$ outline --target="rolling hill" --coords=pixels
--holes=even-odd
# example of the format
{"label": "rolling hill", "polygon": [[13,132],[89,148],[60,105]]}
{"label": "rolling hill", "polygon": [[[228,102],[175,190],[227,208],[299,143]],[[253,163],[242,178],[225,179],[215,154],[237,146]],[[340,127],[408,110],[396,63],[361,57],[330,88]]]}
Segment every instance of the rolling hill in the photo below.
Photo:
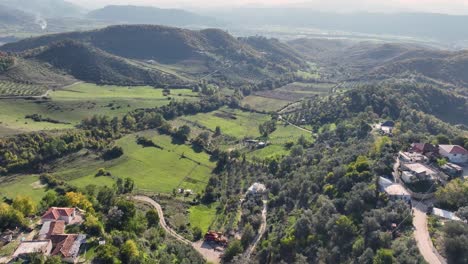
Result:
{"label": "rolling hill", "polygon": [[[304,63],[300,55],[285,45],[271,39],[263,39],[259,42],[252,39],[244,39],[236,38],[224,31],[216,29],[208,29],[197,31],[163,26],[141,25],[125,25],[121,26],[112,26],[98,30],[47,35],[4,45],[0,49],[5,51],[21,53],[33,49],[49,46],[54,43],[70,39],[84,43],[91,48],[105,52],[106,54],[136,61],[151,68],[155,65],[164,69],[168,68],[195,79],[216,72],[211,78],[231,82],[237,82],[241,81],[254,82],[274,77],[292,71],[298,70]],[[71,61],[76,63],[76,58]],[[65,53],[59,56],[67,56]],[[64,65],[55,65],[59,67]]]}
{"label": "rolling hill", "polygon": [[115,5],[110,5],[100,9],[94,10],[87,14],[87,17],[91,19],[102,20],[116,23],[135,24],[152,24],[174,26],[187,26],[191,25],[210,26],[219,25],[219,23],[213,18],[203,16],[183,10],[177,9],[163,9],[149,6]]}
{"label": "rolling hill", "polygon": [[44,48],[40,48],[31,52],[24,57],[53,65],[54,67],[62,70],[80,80],[101,84],[116,84],[127,85],[150,84],[157,86],[168,84],[176,84],[181,82],[175,76],[154,70],[150,70],[131,64],[125,59],[114,56],[103,51],[77,41],[67,40],[54,43]]}
{"label": "rolling hill", "polygon": [[314,59],[319,62],[321,66],[331,69],[341,69],[340,78],[344,79],[363,80],[378,80],[394,78],[398,78],[409,79],[417,77],[419,81],[438,82],[463,87],[468,87],[468,76],[465,74],[468,70],[468,51],[453,51],[441,50],[419,45],[403,43],[354,42],[350,42],[339,40],[298,39],[287,43],[305,57],[309,59]]}

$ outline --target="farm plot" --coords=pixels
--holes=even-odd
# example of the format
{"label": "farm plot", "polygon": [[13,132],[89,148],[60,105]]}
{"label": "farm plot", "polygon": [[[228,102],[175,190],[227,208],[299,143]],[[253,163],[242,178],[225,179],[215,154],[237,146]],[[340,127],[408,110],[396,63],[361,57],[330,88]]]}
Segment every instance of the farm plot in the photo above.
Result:
{"label": "farm plot", "polygon": [[180,118],[182,120],[195,123],[214,131],[217,125],[221,128],[222,134],[228,135],[240,139],[247,137],[255,138],[260,136],[258,129],[259,125],[269,120],[270,120],[270,115],[255,113],[225,108],[222,109],[208,113],[203,113],[191,116],[187,116]]}
{"label": "farm plot", "polygon": [[[122,116],[129,112],[138,108],[150,108],[165,105],[169,103],[173,100],[198,100],[198,95],[187,89],[171,90],[172,94],[165,97],[162,89],[156,89],[148,86],[140,87],[104,86],[98,86],[93,84],[82,83],[66,87],[62,90],[54,91],[49,94],[51,100],[25,100],[21,99],[11,100],[0,100],[0,119],[5,131],[20,131],[25,132],[43,130],[71,128],[85,118],[95,115]],[[55,124],[47,122],[36,122],[25,118],[25,115],[37,114],[60,122],[63,124]]]}
{"label": "farm plot", "polygon": [[291,102],[287,100],[283,100],[272,98],[263,97],[254,95],[252,95],[244,98],[243,98],[242,102],[242,106],[260,111],[268,111],[266,112],[276,111],[291,103]]}
{"label": "farm plot", "polygon": [[[173,144],[171,137],[164,135],[160,135],[156,132],[152,131],[146,131],[144,135],[152,138],[154,143],[160,147],[142,147],[136,143],[136,135],[129,135],[117,141],[117,145],[122,147],[124,151],[124,155],[116,160],[94,164],[94,169],[87,165],[87,170],[83,171],[82,175],[75,174],[73,179],[69,182],[74,185],[81,187],[91,184],[102,185],[108,185],[112,180],[108,177],[96,177],[95,174],[99,168],[103,168],[112,173],[113,176],[122,178],[129,177],[135,180],[136,188],[154,192],[169,193],[178,188],[191,189],[195,192],[203,190],[207,183],[214,165],[209,159],[209,155],[203,152],[197,153],[188,145],[181,145]],[[103,178],[102,183],[95,180],[100,178]],[[56,175],[61,175],[59,170]]]}
{"label": "farm plot", "polygon": [[34,201],[39,202],[45,194],[46,194],[47,190],[46,186],[41,185],[38,175],[15,175],[2,180],[0,186],[0,197],[14,198],[18,195],[21,195],[31,197]]}
{"label": "farm plot", "polygon": [[42,85],[36,85],[21,83],[6,81],[0,81],[0,97],[27,96],[38,96],[43,94],[47,92],[47,87]]}
{"label": "farm plot", "polygon": [[246,155],[249,159],[255,158],[262,159],[266,159],[286,155],[290,152],[285,146],[286,143],[291,142],[297,142],[300,137],[302,136],[311,143],[315,140],[310,133],[296,128],[290,125],[286,125],[278,121],[277,125],[277,129],[273,133],[269,135],[268,139],[266,139],[269,143],[268,147],[253,150]]}
{"label": "farm plot", "polygon": [[336,84],[332,83],[305,83],[295,82],[273,90],[261,91],[255,93],[256,96],[292,102],[301,100],[305,98],[309,98],[319,96],[323,96],[331,93]]}

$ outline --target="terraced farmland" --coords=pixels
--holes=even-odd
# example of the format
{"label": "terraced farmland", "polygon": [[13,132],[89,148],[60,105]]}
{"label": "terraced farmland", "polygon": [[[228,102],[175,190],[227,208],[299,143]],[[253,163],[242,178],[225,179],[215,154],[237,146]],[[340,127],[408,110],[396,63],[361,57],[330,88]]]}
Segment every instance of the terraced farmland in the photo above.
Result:
{"label": "terraced farmland", "polygon": [[47,92],[47,87],[43,85],[37,85],[21,83],[14,82],[8,81],[1,81],[0,84],[0,97],[13,96],[39,96]]}

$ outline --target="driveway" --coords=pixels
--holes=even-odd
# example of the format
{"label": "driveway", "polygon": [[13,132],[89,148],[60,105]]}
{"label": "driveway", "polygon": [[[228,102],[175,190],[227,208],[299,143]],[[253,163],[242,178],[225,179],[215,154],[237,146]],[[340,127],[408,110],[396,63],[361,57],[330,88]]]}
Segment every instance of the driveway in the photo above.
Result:
{"label": "driveway", "polygon": [[447,264],[446,260],[438,253],[433,244],[428,230],[427,223],[427,217],[426,212],[428,207],[423,203],[413,200],[413,211],[414,215],[413,220],[413,225],[415,229],[414,233],[414,237],[417,243],[420,253],[429,264]]}

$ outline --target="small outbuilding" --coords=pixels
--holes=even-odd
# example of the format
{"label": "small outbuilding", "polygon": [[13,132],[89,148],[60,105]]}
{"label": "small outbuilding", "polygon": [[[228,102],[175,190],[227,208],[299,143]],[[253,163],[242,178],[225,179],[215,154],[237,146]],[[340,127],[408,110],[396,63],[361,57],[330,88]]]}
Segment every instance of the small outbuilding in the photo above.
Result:
{"label": "small outbuilding", "polygon": [[266,186],[264,184],[258,183],[254,183],[253,185],[249,187],[247,193],[253,195],[263,195],[266,191]]}

